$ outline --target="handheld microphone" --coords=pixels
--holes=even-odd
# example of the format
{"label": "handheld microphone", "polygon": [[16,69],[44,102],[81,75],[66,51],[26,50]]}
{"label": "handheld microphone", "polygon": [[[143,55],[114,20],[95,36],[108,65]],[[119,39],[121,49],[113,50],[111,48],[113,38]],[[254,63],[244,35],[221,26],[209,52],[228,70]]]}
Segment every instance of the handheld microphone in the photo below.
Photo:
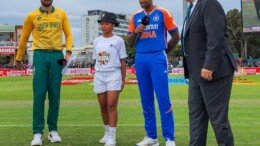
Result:
{"label": "handheld microphone", "polygon": [[67,60],[65,59],[61,59],[57,60],[57,63],[61,66],[66,66],[67,62]]}
{"label": "handheld microphone", "polygon": [[149,25],[150,21],[150,17],[149,17],[145,15],[142,19],[141,21],[141,25],[142,24],[145,26]]}
{"label": "handheld microphone", "polygon": [[[150,21],[150,17],[149,17],[145,15],[142,19],[141,22],[141,24],[145,26],[149,25]],[[136,41],[138,41],[140,38],[142,34],[142,31],[141,34],[140,32]]]}

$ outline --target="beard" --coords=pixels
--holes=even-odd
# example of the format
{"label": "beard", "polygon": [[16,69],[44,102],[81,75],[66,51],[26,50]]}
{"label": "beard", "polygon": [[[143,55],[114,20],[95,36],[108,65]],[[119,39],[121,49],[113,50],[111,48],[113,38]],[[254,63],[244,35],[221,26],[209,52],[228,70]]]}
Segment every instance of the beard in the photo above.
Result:
{"label": "beard", "polygon": [[54,0],[41,0],[41,4],[45,7],[50,7],[52,5],[53,1]]}
{"label": "beard", "polygon": [[152,2],[140,2],[141,7],[145,9],[150,7],[151,5],[152,7]]}

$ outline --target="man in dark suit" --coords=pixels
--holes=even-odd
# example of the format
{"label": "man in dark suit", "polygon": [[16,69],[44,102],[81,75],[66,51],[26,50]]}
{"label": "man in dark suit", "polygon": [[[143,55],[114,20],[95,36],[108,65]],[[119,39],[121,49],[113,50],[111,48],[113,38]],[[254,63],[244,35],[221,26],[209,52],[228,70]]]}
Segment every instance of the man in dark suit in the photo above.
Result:
{"label": "man in dark suit", "polygon": [[236,69],[235,61],[227,42],[226,35],[227,30],[226,27],[226,17],[223,8],[217,0],[185,0],[190,3],[187,11],[187,15],[184,22],[182,34],[182,44],[184,56],[184,62],[185,78],[189,80],[189,97],[188,101],[189,109],[190,135],[190,146],[206,146],[208,123],[210,119],[219,146],[234,146],[234,140],[228,118],[228,114],[229,102],[234,72]]}

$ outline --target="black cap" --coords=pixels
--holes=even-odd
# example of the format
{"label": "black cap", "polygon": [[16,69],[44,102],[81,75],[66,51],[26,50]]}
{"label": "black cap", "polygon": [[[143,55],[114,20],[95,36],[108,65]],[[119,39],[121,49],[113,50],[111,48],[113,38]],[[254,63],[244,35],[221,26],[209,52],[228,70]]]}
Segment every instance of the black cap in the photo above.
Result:
{"label": "black cap", "polygon": [[114,24],[115,24],[116,27],[119,26],[119,23],[116,19],[116,15],[113,13],[107,12],[105,12],[101,14],[101,19],[96,21],[99,23],[104,22],[110,22]]}

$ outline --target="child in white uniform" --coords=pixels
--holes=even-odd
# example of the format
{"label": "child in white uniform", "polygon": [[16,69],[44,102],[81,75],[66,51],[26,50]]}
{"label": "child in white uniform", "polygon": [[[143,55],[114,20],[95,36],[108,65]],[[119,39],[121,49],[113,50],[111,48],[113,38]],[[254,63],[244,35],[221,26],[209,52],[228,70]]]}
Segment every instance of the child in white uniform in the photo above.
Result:
{"label": "child in white uniform", "polygon": [[93,57],[96,61],[95,65],[94,86],[94,92],[97,93],[98,98],[101,110],[102,119],[105,126],[105,132],[104,136],[100,141],[101,143],[105,143],[105,146],[116,146],[116,137],[117,117],[118,119],[117,112],[117,106],[119,95],[123,88],[125,81],[126,67],[126,63],[125,58],[127,57],[125,45],[124,40],[120,37],[113,34],[113,28],[118,26],[120,24],[116,20],[116,15],[112,13],[105,13],[101,15],[101,19],[98,22],[104,35],[99,37],[94,40],[94,46]]}

